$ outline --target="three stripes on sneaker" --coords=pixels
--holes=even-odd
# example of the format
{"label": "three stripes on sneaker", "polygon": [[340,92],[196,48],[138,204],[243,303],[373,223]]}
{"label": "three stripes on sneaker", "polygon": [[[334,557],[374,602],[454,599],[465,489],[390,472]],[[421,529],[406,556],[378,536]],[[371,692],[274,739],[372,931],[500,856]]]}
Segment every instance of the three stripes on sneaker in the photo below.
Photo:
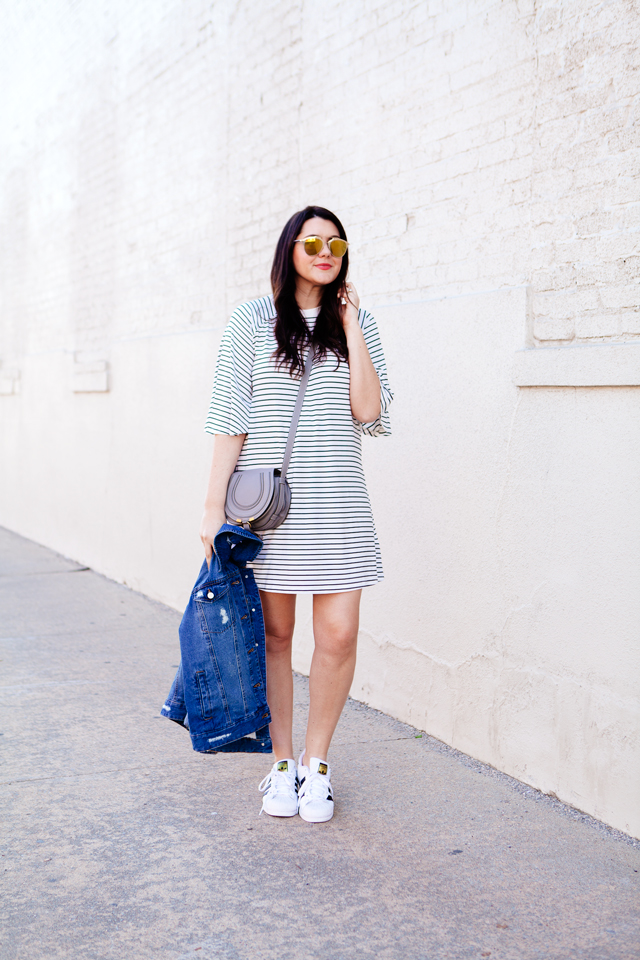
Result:
{"label": "three stripes on sneaker", "polygon": [[302,764],[303,751],[296,766],[294,759],[277,760],[271,770],[259,785],[259,790],[264,793],[261,811],[275,817],[291,817],[298,814],[307,822],[314,823],[325,822],[333,818],[334,806],[333,793],[330,778],[330,767],[325,761],[312,757],[308,766]]}

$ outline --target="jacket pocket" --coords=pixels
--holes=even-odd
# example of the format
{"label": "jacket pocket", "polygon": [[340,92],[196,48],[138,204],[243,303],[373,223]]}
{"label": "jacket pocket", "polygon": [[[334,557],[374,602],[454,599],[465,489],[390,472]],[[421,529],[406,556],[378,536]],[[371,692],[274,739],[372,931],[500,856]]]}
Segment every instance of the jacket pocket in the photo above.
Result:
{"label": "jacket pocket", "polygon": [[201,615],[205,620],[208,633],[212,635],[219,635],[232,629],[232,619],[231,600],[228,584],[222,587],[218,586],[206,587],[198,591],[195,595],[195,600]]}
{"label": "jacket pocket", "polygon": [[216,583],[208,584],[194,591],[193,596],[197,601],[205,603],[211,603],[220,599],[229,592],[229,582]]}

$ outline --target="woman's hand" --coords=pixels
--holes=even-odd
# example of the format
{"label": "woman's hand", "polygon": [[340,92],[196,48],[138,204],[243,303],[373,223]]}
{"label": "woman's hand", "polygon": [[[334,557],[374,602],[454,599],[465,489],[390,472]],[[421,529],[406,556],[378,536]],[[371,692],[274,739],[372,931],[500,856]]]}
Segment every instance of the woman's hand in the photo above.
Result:
{"label": "woman's hand", "polygon": [[209,564],[214,551],[214,539],[222,525],[226,523],[226,518],[224,510],[216,509],[205,509],[202,519],[200,529],[200,537],[205,549],[205,556]]}
{"label": "woman's hand", "polygon": [[339,293],[339,298],[341,302],[341,315],[343,326],[346,330],[348,325],[358,322],[358,311],[360,300],[356,290],[353,284],[349,282],[344,284]]}
{"label": "woman's hand", "polygon": [[215,434],[214,439],[212,460],[204,511],[200,528],[200,537],[204,546],[208,563],[214,551],[214,539],[220,528],[227,521],[224,508],[228,483],[230,477],[237,463],[246,435],[231,435]]}
{"label": "woman's hand", "polygon": [[372,423],[380,416],[380,382],[372,362],[358,319],[359,297],[352,283],[346,283],[341,291],[341,314],[349,355],[350,383],[350,401],[352,414],[355,419],[363,423]]}

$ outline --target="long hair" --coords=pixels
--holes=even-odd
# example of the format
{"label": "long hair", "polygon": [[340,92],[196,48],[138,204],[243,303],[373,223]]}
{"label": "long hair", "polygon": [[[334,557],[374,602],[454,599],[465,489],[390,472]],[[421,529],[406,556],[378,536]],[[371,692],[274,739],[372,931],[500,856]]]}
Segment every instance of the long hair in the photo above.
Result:
{"label": "long hair", "polygon": [[313,343],[316,349],[316,356],[322,360],[330,351],[339,359],[348,360],[348,348],[340,314],[338,295],[348,273],[348,249],[342,259],[341,268],[335,280],[323,287],[320,311],[311,334],[295,298],[297,276],[293,263],[294,242],[305,222],[313,217],[330,221],[336,226],[339,236],[346,241],[346,233],[339,219],[327,209],[317,206],[307,206],[289,219],[280,235],[276,248],[271,273],[271,282],[277,315],[274,332],[278,346],[274,354],[278,366],[288,366],[291,375],[301,375],[304,365],[305,347]]}

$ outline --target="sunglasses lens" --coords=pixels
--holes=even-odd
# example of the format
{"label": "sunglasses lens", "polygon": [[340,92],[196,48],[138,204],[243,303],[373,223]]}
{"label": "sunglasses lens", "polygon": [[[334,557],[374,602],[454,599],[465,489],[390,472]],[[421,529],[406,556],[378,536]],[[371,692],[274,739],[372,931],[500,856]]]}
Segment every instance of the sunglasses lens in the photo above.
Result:
{"label": "sunglasses lens", "polygon": [[348,244],[343,239],[335,238],[329,241],[329,247],[332,255],[336,257],[340,258],[344,256],[347,250]]}
{"label": "sunglasses lens", "polygon": [[321,252],[323,245],[323,241],[317,237],[309,237],[304,240],[304,248],[306,253],[310,256],[315,256]]}

